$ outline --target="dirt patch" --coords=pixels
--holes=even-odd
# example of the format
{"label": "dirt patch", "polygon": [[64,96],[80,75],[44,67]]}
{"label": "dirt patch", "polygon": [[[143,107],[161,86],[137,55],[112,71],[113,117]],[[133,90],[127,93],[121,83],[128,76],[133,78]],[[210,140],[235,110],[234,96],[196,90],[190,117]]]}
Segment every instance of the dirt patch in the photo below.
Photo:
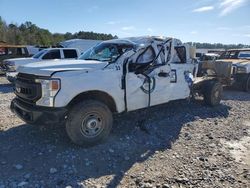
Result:
{"label": "dirt patch", "polygon": [[245,134],[249,136],[244,136],[238,140],[228,141],[223,140],[221,141],[222,143],[225,147],[226,148],[230,150],[230,154],[234,157],[236,162],[242,163],[246,168],[250,169],[250,122],[249,120],[243,122],[243,125],[247,127],[245,130]]}

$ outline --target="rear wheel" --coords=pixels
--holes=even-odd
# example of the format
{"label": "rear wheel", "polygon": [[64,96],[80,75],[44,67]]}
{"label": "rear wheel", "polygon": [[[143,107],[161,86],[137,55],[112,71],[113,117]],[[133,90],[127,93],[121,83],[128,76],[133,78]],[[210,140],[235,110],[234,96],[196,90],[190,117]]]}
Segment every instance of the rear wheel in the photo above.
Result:
{"label": "rear wheel", "polygon": [[207,105],[211,106],[215,106],[219,105],[222,97],[223,88],[221,84],[220,83],[215,81],[211,81],[211,82],[206,83],[203,89],[204,101]]}
{"label": "rear wheel", "polygon": [[112,114],[108,107],[104,104],[98,101],[92,100],[88,100],[80,103],[74,106],[70,111],[66,124],[66,130],[68,135],[73,142],[78,145],[87,146],[91,146],[99,143],[108,137],[112,127],[113,121]]}

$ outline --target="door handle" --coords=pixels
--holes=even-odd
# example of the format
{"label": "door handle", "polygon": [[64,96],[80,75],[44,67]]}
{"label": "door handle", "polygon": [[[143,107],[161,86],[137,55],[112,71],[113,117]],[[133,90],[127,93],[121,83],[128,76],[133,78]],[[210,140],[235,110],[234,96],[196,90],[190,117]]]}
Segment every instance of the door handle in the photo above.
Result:
{"label": "door handle", "polygon": [[162,72],[158,73],[158,76],[161,77],[168,77],[169,75],[169,73],[165,72]]}

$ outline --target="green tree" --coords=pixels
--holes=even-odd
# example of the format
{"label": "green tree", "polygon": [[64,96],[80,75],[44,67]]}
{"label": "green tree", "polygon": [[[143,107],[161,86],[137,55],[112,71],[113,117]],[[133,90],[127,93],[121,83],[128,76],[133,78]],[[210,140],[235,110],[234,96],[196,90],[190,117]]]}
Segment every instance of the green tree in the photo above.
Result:
{"label": "green tree", "polygon": [[8,27],[6,23],[2,18],[0,15],[0,41],[5,41],[6,43],[7,39],[7,31]]}
{"label": "green tree", "polygon": [[29,21],[24,22],[26,23],[21,23],[18,27],[18,24],[10,23],[12,24],[7,25],[5,21],[0,17],[0,40],[6,41],[7,43],[14,44],[19,44],[40,45],[46,46],[55,45],[62,41],[71,39],[75,38],[84,39],[103,40],[107,40],[115,38],[117,38],[117,36],[113,36],[110,34],[99,33],[84,31],[80,31],[73,34],[69,32],[65,33],[66,34],[54,33],[54,34],[50,32],[50,31],[46,29],[40,28],[31,22]]}

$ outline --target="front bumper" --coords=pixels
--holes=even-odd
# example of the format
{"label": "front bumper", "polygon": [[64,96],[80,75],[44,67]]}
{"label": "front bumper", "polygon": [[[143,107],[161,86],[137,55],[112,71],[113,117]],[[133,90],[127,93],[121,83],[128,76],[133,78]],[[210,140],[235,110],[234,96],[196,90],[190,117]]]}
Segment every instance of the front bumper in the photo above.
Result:
{"label": "front bumper", "polygon": [[10,107],[12,112],[13,112],[24,121],[29,124],[46,124],[63,123],[64,120],[65,122],[65,118],[67,113],[67,109],[65,108],[56,108],[46,107],[34,106],[23,102],[16,98],[11,101],[11,105]]}
{"label": "front bumper", "polygon": [[9,72],[15,72],[16,70],[14,66],[10,66],[3,63],[1,63],[0,66],[0,72],[6,73]]}

